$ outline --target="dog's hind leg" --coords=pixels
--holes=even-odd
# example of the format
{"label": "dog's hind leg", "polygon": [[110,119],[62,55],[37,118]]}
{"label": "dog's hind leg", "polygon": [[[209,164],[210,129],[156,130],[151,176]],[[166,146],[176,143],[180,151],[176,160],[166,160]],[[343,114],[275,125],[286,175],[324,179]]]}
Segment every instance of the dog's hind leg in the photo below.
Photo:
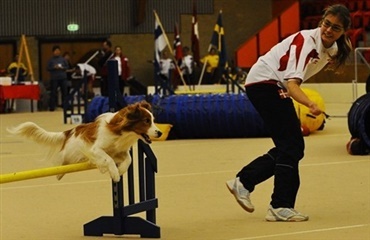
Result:
{"label": "dog's hind leg", "polygon": [[57,180],[61,180],[65,174],[60,174],[56,176]]}
{"label": "dog's hind leg", "polygon": [[[56,177],[58,181],[62,179],[65,174],[65,173],[61,174],[56,175]],[[62,166],[69,165],[64,163],[60,166]]]}

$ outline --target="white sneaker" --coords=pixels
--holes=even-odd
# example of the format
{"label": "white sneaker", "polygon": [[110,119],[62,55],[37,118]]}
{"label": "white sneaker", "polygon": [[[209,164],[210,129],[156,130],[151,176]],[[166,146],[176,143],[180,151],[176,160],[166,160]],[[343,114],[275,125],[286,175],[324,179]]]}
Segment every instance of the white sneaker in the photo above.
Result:
{"label": "white sneaker", "polygon": [[250,192],[246,189],[244,187],[242,183],[240,181],[238,176],[236,179],[233,179],[226,182],[226,185],[229,190],[234,196],[237,201],[242,208],[248,212],[252,212],[254,211],[254,207],[250,199]]}
{"label": "white sneaker", "polygon": [[267,221],[274,222],[278,221],[293,222],[297,222],[306,221],[310,218],[308,216],[300,213],[292,208],[273,208],[271,205],[268,210],[267,214],[265,218]]}

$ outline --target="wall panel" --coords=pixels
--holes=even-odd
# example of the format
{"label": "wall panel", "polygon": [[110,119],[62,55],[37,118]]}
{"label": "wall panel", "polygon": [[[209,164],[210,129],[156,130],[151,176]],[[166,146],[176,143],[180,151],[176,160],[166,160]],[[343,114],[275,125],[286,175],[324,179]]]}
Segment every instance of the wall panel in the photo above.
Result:
{"label": "wall panel", "polygon": [[[156,10],[165,28],[169,32],[173,32],[174,22],[180,22],[180,14],[188,14],[192,12],[192,1],[188,0],[145,0],[145,20],[141,25],[136,25],[134,20],[137,13],[134,10],[134,0],[0,0],[0,36],[4,37],[11,36],[18,36],[22,34],[33,36],[67,35],[116,34],[152,33],[154,22],[153,10]],[[213,0],[197,0],[197,7],[198,14],[213,14]],[[67,25],[71,23],[79,24],[80,28],[77,32],[68,32]]]}

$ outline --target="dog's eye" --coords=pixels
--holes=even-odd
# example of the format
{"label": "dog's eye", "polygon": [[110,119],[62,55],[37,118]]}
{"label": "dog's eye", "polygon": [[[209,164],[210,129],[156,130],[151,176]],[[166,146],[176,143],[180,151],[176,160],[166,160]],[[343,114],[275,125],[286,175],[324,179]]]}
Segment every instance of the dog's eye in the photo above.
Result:
{"label": "dog's eye", "polygon": [[147,118],[148,119],[146,119],[143,121],[147,124],[150,124],[151,122],[151,120]]}

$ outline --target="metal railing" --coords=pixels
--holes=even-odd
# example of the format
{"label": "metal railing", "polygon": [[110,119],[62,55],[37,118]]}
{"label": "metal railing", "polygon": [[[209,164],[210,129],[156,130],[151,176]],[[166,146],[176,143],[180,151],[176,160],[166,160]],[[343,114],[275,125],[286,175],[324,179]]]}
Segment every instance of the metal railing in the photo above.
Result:
{"label": "metal railing", "polygon": [[364,51],[370,51],[370,47],[356,47],[354,51],[354,57],[355,73],[355,77],[353,81],[352,79],[352,87],[353,101],[355,101],[358,97],[358,57],[359,57],[368,68],[370,71],[370,65],[367,61],[363,54]]}

